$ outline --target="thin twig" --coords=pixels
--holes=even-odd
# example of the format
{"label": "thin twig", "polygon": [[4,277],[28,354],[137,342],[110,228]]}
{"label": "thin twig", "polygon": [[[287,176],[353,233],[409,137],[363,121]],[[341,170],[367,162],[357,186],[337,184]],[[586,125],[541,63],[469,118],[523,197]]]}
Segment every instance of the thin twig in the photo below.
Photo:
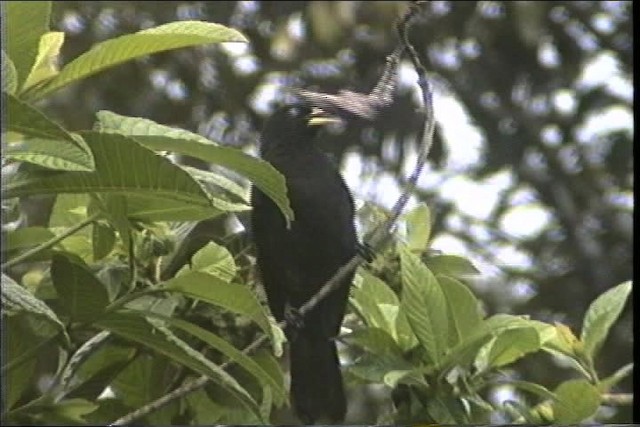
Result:
{"label": "thin twig", "polygon": [[95,213],[80,223],[66,230],[59,235],[47,241],[2,264],[0,268],[3,271],[16,265],[28,259],[36,254],[52,247],[61,241],[85,227],[95,221],[100,215],[100,213]]}
{"label": "thin twig", "polygon": [[[417,53],[409,41],[407,33],[411,22],[421,9],[414,2],[407,12],[397,24],[397,30],[399,34],[401,43],[408,54],[418,74],[418,84],[422,92],[425,115],[425,124],[420,136],[421,142],[421,151],[414,170],[408,181],[403,193],[394,206],[392,215],[382,224],[375,229],[368,243],[371,248],[375,251],[381,248],[389,237],[390,231],[401,214],[415,186],[424,166],[432,144],[434,127],[435,125],[431,89],[426,77],[426,72],[420,61]],[[210,379],[206,376],[202,376],[187,383],[156,400],[114,421],[110,426],[124,425],[161,408],[172,401],[198,389],[204,386]],[[326,282],[312,298],[299,308],[299,313],[303,316],[315,307],[323,298],[341,285],[345,277],[365,261],[361,254],[357,254],[338,270],[331,279]],[[242,351],[247,355],[267,341],[267,335],[262,335]],[[234,360],[230,360],[220,365],[223,369],[232,364]],[[283,328],[287,325],[285,320],[277,324]]]}

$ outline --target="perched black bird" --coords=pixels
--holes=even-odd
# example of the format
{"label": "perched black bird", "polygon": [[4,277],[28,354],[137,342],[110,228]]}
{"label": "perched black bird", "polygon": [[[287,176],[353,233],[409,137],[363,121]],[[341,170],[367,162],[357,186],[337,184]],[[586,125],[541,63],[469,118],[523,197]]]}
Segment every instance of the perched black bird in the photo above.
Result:
{"label": "perched black bird", "polygon": [[[266,124],[261,135],[260,155],[285,176],[290,201],[295,217],[288,230],[282,214],[273,202],[257,188],[252,188],[252,229],[257,252],[257,263],[272,313],[279,322],[289,313],[302,305],[356,253],[358,245],[354,221],[354,206],[352,196],[333,162],[313,144],[320,124],[331,118],[321,110],[295,104],[276,111]],[[353,278],[352,273],[338,289],[324,299],[302,319],[301,324],[286,331],[290,342],[291,399],[298,417],[307,425],[321,420],[337,423],[343,421],[346,411],[346,401],[334,337],[338,335],[345,312],[350,285]]]}

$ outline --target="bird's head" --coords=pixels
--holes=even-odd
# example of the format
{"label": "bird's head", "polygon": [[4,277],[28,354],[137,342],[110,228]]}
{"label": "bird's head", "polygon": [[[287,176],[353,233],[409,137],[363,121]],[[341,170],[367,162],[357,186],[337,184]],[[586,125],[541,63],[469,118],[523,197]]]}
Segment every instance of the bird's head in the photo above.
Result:
{"label": "bird's head", "polygon": [[264,152],[276,147],[309,145],[321,127],[327,124],[341,122],[340,118],[330,115],[320,108],[312,107],[302,104],[295,104],[282,107],[275,111],[272,115],[266,122],[261,135],[261,151]]}

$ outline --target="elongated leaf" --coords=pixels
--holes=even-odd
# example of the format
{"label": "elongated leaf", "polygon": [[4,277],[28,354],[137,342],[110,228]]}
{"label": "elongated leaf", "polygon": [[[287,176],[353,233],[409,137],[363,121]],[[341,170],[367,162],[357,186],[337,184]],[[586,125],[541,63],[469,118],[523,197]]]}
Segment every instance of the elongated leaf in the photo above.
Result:
{"label": "elongated leaf", "polygon": [[19,143],[9,144],[4,151],[4,155],[9,159],[27,162],[55,170],[78,171],[92,171],[93,167],[90,162],[90,155],[64,140],[55,140],[35,138],[28,138]]}
{"label": "elongated leaf", "polygon": [[465,339],[471,332],[482,320],[480,312],[479,302],[472,293],[468,287],[455,279],[445,276],[437,275],[436,278],[440,284],[446,300],[451,324],[451,332],[449,341],[450,345],[454,345]]}
{"label": "elongated leaf", "polygon": [[13,197],[38,194],[77,193],[95,192],[100,193],[130,194],[142,198],[160,198],[204,208],[211,208],[211,203],[208,196],[198,183],[186,172],[166,159],[141,146],[134,141],[120,135],[109,135],[91,132],[82,133],[94,155],[96,162],[96,172],[63,172],[52,174],[33,174],[24,178],[7,183],[5,197]]}
{"label": "elongated leaf", "polygon": [[222,307],[235,313],[243,315],[253,320],[267,333],[271,335],[272,333],[268,318],[266,313],[253,292],[246,286],[224,282],[215,276],[200,272],[189,272],[165,282],[163,288],[164,289],[171,292],[178,292],[191,297],[197,299]]}
{"label": "elongated leaf", "polygon": [[3,32],[7,42],[5,46],[7,53],[14,63],[18,78],[18,86],[20,87],[27,77],[35,62],[40,38],[48,30],[51,10],[51,2],[47,1],[22,2],[18,1],[4,2]]}
{"label": "elongated leaf", "polygon": [[405,248],[401,248],[400,253],[403,285],[402,300],[402,307],[416,336],[426,351],[433,363],[438,364],[448,348],[449,323],[446,300],[441,287],[435,277],[423,263],[413,254]]}
{"label": "elongated leaf", "polygon": [[631,280],[617,286],[607,291],[598,297],[590,306],[586,314],[584,319],[581,337],[586,353],[589,357],[594,358],[597,352],[605,340],[611,327],[619,316],[625,304],[632,287]]}
{"label": "elongated leaf", "polygon": [[407,245],[410,250],[421,252],[425,251],[428,247],[431,231],[431,217],[429,209],[426,204],[420,204],[420,205],[405,215],[407,230]]}
{"label": "elongated leaf", "polygon": [[[76,134],[71,134],[40,111],[28,104],[12,95],[2,92],[2,103],[5,107],[8,120],[5,122],[6,130],[16,132],[21,134],[26,138],[33,138],[45,140],[49,140],[64,150],[66,154],[60,157],[73,159],[77,163],[81,163],[86,170],[94,170],[95,166],[91,151],[82,137]],[[55,155],[53,147],[46,152]],[[69,154],[74,151],[73,155]]]}
{"label": "elongated leaf", "polygon": [[23,90],[52,78],[58,74],[57,63],[57,59],[64,41],[64,32],[48,32],[40,38],[37,56],[33,67],[23,86]]}
{"label": "elongated leaf", "polygon": [[[168,325],[176,327],[190,334],[206,343],[223,354],[243,368],[252,375],[256,377],[263,385],[267,385],[277,394],[279,399],[286,399],[286,392],[279,378],[273,376],[267,372],[257,363],[251,358],[220,337],[192,323],[180,319],[162,315],[155,313],[151,313],[150,316],[165,321]],[[139,312],[140,315],[145,315],[145,312]]]}
{"label": "elongated leaf", "polygon": [[69,340],[65,327],[53,311],[42,301],[34,296],[28,291],[14,281],[10,277],[3,273],[1,277],[1,284],[2,306],[4,313],[11,314],[11,313],[26,312],[36,316],[45,320],[62,332],[67,341]]}
{"label": "elongated leaf", "polygon": [[600,395],[596,387],[584,379],[566,381],[556,388],[555,393],[557,399],[553,404],[554,421],[559,424],[566,425],[579,423],[589,418],[595,414],[600,404]]}
{"label": "elongated leaf", "polygon": [[472,362],[479,349],[494,337],[506,330],[527,327],[533,327],[532,321],[518,316],[499,314],[484,320],[474,327],[468,336],[462,341],[453,347],[442,361],[441,365],[441,369],[447,369],[457,365],[463,367]]}
{"label": "elongated leaf", "polygon": [[65,66],[58,75],[43,87],[38,89],[32,96],[40,97],[71,83],[132,59],[156,53],[179,48],[213,43],[228,42],[247,42],[246,38],[238,31],[218,24],[196,21],[179,21],[140,31],[136,33],[122,36],[96,44],[89,50]]}
{"label": "elongated leaf", "polygon": [[61,254],[55,254],[52,259],[51,272],[52,281],[62,304],[66,309],[72,321],[81,322],[88,322],[100,316],[109,302],[108,294],[105,287],[93,274],[88,267],[79,261]]}
{"label": "elongated leaf", "polygon": [[247,178],[269,197],[273,200],[288,220],[293,219],[293,212],[290,207],[284,178],[275,168],[265,161],[250,156],[234,148],[220,146],[199,135],[180,129],[176,129],[161,125],[147,119],[122,116],[106,111],[97,112],[98,122],[97,126],[102,132],[117,133],[132,136],[143,145],[151,149],[159,151],[169,151],[200,159],[229,169]]}
{"label": "elongated leaf", "polygon": [[151,321],[133,313],[118,312],[109,314],[98,321],[97,325],[113,333],[137,343],[141,344],[202,375],[206,375],[214,381],[217,385],[222,387],[238,399],[259,416],[259,409],[257,404],[245,389],[240,386],[237,381],[221,368],[210,361],[172,333],[158,322]]}
{"label": "elongated leaf", "polygon": [[18,83],[18,78],[16,69],[12,61],[6,53],[4,49],[2,49],[1,54],[1,73],[2,77],[1,82],[1,90],[8,93],[13,94],[16,92]]}

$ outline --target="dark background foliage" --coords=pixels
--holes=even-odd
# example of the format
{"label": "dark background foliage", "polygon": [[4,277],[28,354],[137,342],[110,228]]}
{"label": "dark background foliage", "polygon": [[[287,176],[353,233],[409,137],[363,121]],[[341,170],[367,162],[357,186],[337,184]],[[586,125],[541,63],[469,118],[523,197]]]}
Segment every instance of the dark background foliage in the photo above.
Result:
{"label": "dark background foliage", "polygon": [[[604,290],[631,278],[633,141],[632,108],[632,2],[562,2],[433,1],[423,5],[425,13],[410,32],[429,73],[437,95],[452,97],[462,105],[474,131],[480,135],[480,148],[466,148],[470,142],[446,136],[447,110],[436,107],[437,135],[427,174],[442,181],[459,175],[478,185],[488,185],[494,177],[509,177],[488,215],[479,218],[460,209],[455,196],[475,204],[492,203],[471,192],[449,195],[436,179],[423,179],[414,199],[427,202],[436,216],[434,234],[456,239],[485,274],[472,284],[491,312],[525,313],[542,320],[559,319],[577,332],[588,304]],[[122,115],[145,117],[167,125],[193,130],[225,144],[255,150],[256,137],[273,101],[288,100],[284,86],[314,87],[329,92],[344,88],[367,92],[375,83],[387,56],[395,46],[394,20],[407,5],[403,2],[226,2],[59,2],[54,3],[52,27],[67,34],[61,58],[66,63],[99,41],[179,19],[205,20],[229,25],[242,31],[251,41],[246,48],[228,49],[217,46],[168,52],[118,66],[68,88],[47,101],[46,112],[62,121],[71,129],[89,129],[98,110],[110,110]],[[356,191],[357,198],[375,200],[383,192],[402,187],[404,177],[415,156],[415,133],[420,123],[412,79],[402,78],[395,103],[375,124],[358,123],[329,135],[326,146],[340,161],[354,155],[361,167],[359,179],[375,184],[374,196]],[[605,376],[632,358],[632,309],[628,306],[603,349],[598,369]],[[518,363],[517,375],[551,387],[569,374],[540,355]],[[510,233],[504,229],[504,219],[520,205],[532,205],[546,213],[546,222],[534,232]],[[584,84],[583,75],[591,62],[604,59],[614,64],[617,84]],[[621,111],[628,124],[593,132],[588,123],[605,121]],[[477,159],[461,166],[450,160],[451,150],[480,150]],[[524,261],[515,265],[505,257],[509,252]],[[622,409],[616,418],[629,421],[629,409]],[[619,386],[630,391],[631,378]],[[525,222],[517,226],[526,231],[530,226]]]}

